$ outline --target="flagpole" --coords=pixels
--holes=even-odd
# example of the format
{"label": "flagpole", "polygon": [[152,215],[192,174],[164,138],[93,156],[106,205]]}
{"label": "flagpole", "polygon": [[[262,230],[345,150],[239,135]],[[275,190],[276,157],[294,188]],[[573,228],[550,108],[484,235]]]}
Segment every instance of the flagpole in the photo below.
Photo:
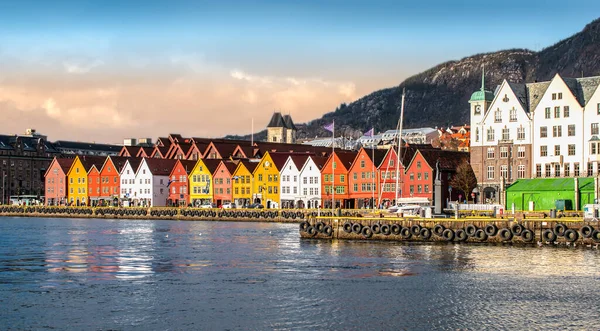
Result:
{"label": "flagpole", "polygon": [[[375,178],[374,180],[375,175],[374,164],[375,166],[374,152],[375,148],[373,143],[372,146],[372,172],[371,176],[372,180],[372,185],[371,190],[372,192],[371,209],[375,209],[374,206],[375,202],[374,198],[375,190],[375,184],[374,186]],[[374,136],[374,128],[372,128],[372,136]]]}
{"label": "flagpole", "polygon": [[397,161],[396,167],[397,169],[396,173],[395,194],[395,204],[398,205],[398,198],[399,182],[400,172],[399,172],[401,164],[400,165],[401,157],[401,151],[402,135],[401,137],[402,130],[403,118],[404,108],[405,94],[405,90],[403,87],[403,92],[401,102],[401,112],[399,121],[398,126],[399,130],[398,131],[398,143],[397,148],[398,146]]}
{"label": "flagpole", "polygon": [[332,126],[332,174],[333,178],[332,181],[332,212],[333,212],[332,216],[335,216],[335,165],[335,132],[335,122],[333,119]]}

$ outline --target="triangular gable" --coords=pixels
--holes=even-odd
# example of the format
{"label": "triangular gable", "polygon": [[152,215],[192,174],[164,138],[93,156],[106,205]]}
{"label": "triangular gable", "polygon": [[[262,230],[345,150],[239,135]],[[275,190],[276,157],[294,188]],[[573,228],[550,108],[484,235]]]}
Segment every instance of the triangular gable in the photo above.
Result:
{"label": "triangular gable", "polygon": [[568,97],[572,98],[576,102],[581,105],[581,103],[573,92],[573,91],[561,76],[557,73],[550,82],[546,89],[542,95],[539,99],[539,103],[535,106],[538,107],[542,100],[548,96],[549,98],[552,93],[551,88],[551,87],[556,84],[562,85],[564,87],[569,91],[569,93],[563,96],[563,100]]}
{"label": "triangular gable", "polygon": [[240,145],[237,145],[235,149],[232,153],[232,157],[237,158],[248,158],[248,157],[245,153],[243,149]]}
{"label": "triangular gable", "polygon": [[273,161],[271,157],[269,152],[266,152],[264,156],[263,156],[258,164],[255,168],[252,173],[254,175],[257,171],[257,170],[262,168],[262,165],[266,162],[270,162],[268,163],[273,164]]}
{"label": "triangular gable", "polygon": [[69,169],[69,170],[66,175],[68,177],[69,177],[74,168],[78,165],[82,166],[81,161],[79,156],[76,156],[74,160],[74,161]]}
{"label": "triangular gable", "polygon": [[[200,151],[199,144],[197,143],[193,143],[187,154],[185,156],[186,159],[190,160],[194,159],[195,160],[203,158],[203,151],[205,150],[205,146],[202,151],[201,149]],[[191,157],[194,155],[196,155],[199,157],[195,158]]]}
{"label": "triangular gable", "polygon": [[205,150],[205,152],[203,154],[203,158],[206,159],[221,159],[222,157],[219,153],[219,152],[214,143],[215,142],[211,142],[207,147]]}
{"label": "triangular gable", "polygon": [[48,168],[44,174],[44,178],[46,178],[48,175],[50,171],[55,164],[60,167],[58,164],[57,157],[54,157],[49,166],[48,167]]}
{"label": "triangular gable", "polygon": [[282,167],[282,168],[280,171],[282,174],[289,166],[293,165],[293,166],[299,173],[299,169],[295,163],[291,156],[288,156],[287,160],[286,161]]}
{"label": "triangular gable", "polygon": [[[513,85],[512,85],[505,79],[504,79],[498,90],[498,93],[494,97],[488,108],[488,111],[484,115],[481,121],[482,124],[486,125],[489,116],[493,118],[495,110],[494,108],[501,108],[496,106],[497,102],[504,102],[504,97],[511,99],[517,100],[519,107],[516,108],[517,112],[521,112],[529,119],[531,119],[530,114],[526,109],[523,104],[521,99],[517,95],[513,89]],[[503,112],[502,116],[508,116],[511,114],[504,114]]]}

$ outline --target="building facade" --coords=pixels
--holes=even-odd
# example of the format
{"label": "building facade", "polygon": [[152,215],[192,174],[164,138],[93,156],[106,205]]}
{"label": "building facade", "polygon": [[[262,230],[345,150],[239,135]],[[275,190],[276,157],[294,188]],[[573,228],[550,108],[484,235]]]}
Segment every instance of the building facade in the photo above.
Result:
{"label": "building facade", "polygon": [[267,126],[267,141],[270,142],[280,143],[295,144],[296,140],[297,129],[292,120],[291,115],[283,115],[279,112],[274,112],[272,117]]}

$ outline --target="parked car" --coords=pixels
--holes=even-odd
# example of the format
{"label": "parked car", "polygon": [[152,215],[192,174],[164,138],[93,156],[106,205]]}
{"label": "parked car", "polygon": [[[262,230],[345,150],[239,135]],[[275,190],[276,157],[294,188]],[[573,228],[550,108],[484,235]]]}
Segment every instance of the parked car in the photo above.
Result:
{"label": "parked car", "polygon": [[200,208],[208,209],[212,208],[216,208],[216,206],[214,204],[210,203],[205,203],[201,205]]}
{"label": "parked car", "polygon": [[224,203],[222,206],[223,209],[234,209],[235,207],[235,205],[231,203]]}
{"label": "parked car", "polygon": [[262,204],[258,203],[254,203],[249,206],[248,207],[248,208],[253,209],[262,209],[265,207]]}

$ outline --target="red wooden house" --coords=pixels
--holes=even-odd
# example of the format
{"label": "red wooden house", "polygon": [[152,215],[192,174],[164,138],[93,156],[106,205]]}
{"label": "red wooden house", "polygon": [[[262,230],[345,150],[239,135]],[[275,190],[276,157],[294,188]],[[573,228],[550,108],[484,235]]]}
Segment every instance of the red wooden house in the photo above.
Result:
{"label": "red wooden house", "polygon": [[353,199],[355,208],[371,208],[377,205],[379,194],[379,178],[377,170],[387,153],[385,149],[369,149],[361,148],[348,171],[349,183],[348,189],[349,193],[349,199]]}
{"label": "red wooden house", "polygon": [[[321,186],[323,208],[331,208],[332,204],[332,200],[335,196],[335,208],[355,208],[354,200],[350,199],[348,193],[348,170],[354,161],[357,155],[357,152],[351,151],[336,151],[332,153],[323,167],[321,171]],[[335,195],[333,192],[335,188]]]}
{"label": "red wooden house", "polygon": [[171,206],[186,206],[190,204],[189,187],[189,182],[188,177],[196,164],[197,161],[193,160],[183,160],[179,159],[175,164],[169,176],[169,195],[167,204]]}
{"label": "red wooden house", "polygon": [[219,206],[225,203],[229,203],[233,202],[232,175],[237,167],[237,163],[229,160],[222,160],[215,171],[213,175],[214,186],[214,190],[213,194],[215,203]]}
{"label": "red wooden house", "polygon": [[120,173],[124,166],[127,160],[132,158],[115,156],[109,156],[104,163],[99,174],[100,180],[100,199],[103,204],[112,204],[114,205],[118,203],[118,199],[120,192]]}

